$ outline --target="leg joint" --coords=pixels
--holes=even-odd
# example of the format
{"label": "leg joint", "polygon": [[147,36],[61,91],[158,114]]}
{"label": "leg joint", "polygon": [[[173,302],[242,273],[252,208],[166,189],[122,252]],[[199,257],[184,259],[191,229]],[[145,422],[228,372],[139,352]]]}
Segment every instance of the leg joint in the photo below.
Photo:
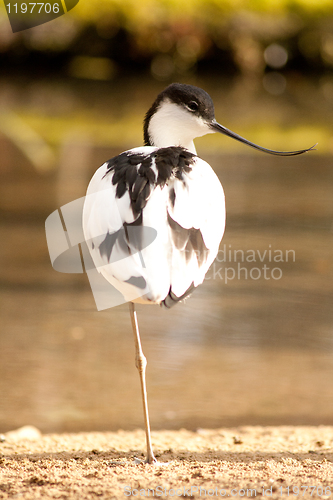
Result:
{"label": "leg joint", "polygon": [[136,358],[136,366],[139,371],[139,372],[143,372],[146,369],[147,363],[146,357],[144,355],[141,350],[141,352],[137,353]]}

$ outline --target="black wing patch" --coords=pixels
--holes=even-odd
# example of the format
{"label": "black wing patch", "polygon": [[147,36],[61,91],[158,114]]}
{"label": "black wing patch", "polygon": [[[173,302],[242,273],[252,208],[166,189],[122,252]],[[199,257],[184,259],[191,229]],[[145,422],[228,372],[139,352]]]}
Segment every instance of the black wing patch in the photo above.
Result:
{"label": "black wing patch", "polygon": [[[142,212],[139,217],[132,223],[124,223],[120,229],[111,234],[108,232],[99,247],[98,246],[101,258],[106,257],[109,263],[125,258],[134,253],[139,252],[139,256],[141,251],[154,241],[157,235],[157,231],[153,228],[143,226],[142,221]],[[111,257],[114,246],[118,241],[118,255]],[[94,248],[93,242],[91,242],[92,248]],[[142,262],[143,268],[146,265]]]}
{"label": "black wing patch", "polygon": [[[141,153],[125,152],[113,158],[107,162],[107,170],[106,175],[113,171],[112,183],[116,188],[116,194],[117,198],[121,198],[127,190],[130,196],[132,212],[135,218],[139,216],[142,210],[146,205],[152,190],[157,186],[164,186],[173,177],[183,181],[183,174],[190,172],[196,155],[181,147],[172,146],[165,148],[161,148],[148,155]],[[155,161],[157,173],[157,177],[152,167]]]}
{"label": "black wing patch", "polygon": [[175,177],[180,180],[183,180],[183,174],[191,171],[196,155],[181,147],[172,146],[172,147],[163,148],[159,149],[154,153],[157,170],[158,172],[157,185],[165,185],[170,178]]}
{"label": "black wing patch", "polygon": [[171,286],[169,292],[165,299],[162,301],[160,305],[165,307],[169,309],[178,303],[179,301],[183,300],[190,295],[193,291],[195,287],[193,281],[192,283],[188,289],[179,297],[174,294],[171,289]]}
{"label": "black wing patch", "polygon": [[175,204],[176,196],[174,188],[171,188],[170,192],[169,190],[169,199],[172,206],[174,209]]}
{"label": "black wing patch", "polygon": [[104,240],[99,246],[99,250],[101,257],[106,257],[109,263],[110,262],[111,254],[114,246],[118,239],[118,241],[123,252],[127,252],[127,257],[129,254],[129,248],[125,240],[125,233],[123,229],[122,229],[110,234],[109,231],[106,235]]}
{"label": "black wing patch", "polygon": [[[209,251],[204,242],[200,229],[191,228],[187,229],[178,224],[168,213],[168,223],[171,229],[172,239],[175,246],[179,251],[184,253],[186,261],[189,261],[195,253],[199,267],[205,263],[208,257]],[[192,293],[195,288],[193,281],[188,289],[179,297],[172,292],[172,283],[169,292],[165,299],[161,302],[161,306],[168,308],[172,307],[180,301],[184,299]]]}
{"label": "black wing patch", "polygon": [[142,276],[138,277],[134,276],[132,276],[127,280],[125,280],[125,282],[133,285],[138,288],[143,289],[145,288],[147,284],[145,279]]}
{"label": "black wing patch", "polygon": [[191,259],[194,252],[198,262],[199,267],[207,260],[208,254],[208,249],[205,244],[200,229],[191,228],[189,229],[184,228],[171,218],[168,212],[168,223],[171,229],[173,241],[177,249],[185,252],[186,259],[187,261]]}
{"label": "black wing patch", "polygon": [[112,184],[116,186],[116,197],[121,198],[127,190],[130,196],[132,212],[135,218],[137,218],[146,204],[156,180],[155,174],[152,168],[152,160],[150,155],[136,154],[125,152],[110,160],[109,159],[106,176],[110,172],[114,172],[112,179]]}

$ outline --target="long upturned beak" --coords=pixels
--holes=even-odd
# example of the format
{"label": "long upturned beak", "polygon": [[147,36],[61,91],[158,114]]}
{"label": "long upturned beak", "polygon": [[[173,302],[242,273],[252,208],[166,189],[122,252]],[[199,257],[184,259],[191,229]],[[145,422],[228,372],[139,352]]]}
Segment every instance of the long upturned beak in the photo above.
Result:
{"label": "long upturned beak", "polygon": [[251,147],[256,149],[273,155],[284,156],[293,156],[302,154],[309,151],[313,150],[317,144],[307,149],[295,151],[278,151],[265,148],[255,144],[251,142],[221,125],[214,119],[209,125],[212,130],[226,135],[239,141]]}

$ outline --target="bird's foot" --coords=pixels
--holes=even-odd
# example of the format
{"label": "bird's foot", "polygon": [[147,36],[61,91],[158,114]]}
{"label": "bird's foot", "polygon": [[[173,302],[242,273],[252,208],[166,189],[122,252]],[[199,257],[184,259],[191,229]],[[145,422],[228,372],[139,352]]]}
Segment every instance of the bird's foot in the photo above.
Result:
{"label": "bird's foot", "polygon": [[138,458],[135,458],[134,461],[135,465],[144,464],[156,466],[166,466],[170,465],[171,462],[160,462],[154,457],[156,456],[148,456],[145,461]]}

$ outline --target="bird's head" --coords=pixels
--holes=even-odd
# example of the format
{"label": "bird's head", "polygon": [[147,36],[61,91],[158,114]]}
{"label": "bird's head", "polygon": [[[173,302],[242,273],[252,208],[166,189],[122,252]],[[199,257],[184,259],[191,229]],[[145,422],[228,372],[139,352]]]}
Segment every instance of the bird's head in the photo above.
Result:
{"label": "bird's head", "polygon": [[186,147],[194,152],[193,139],[214,132],[211,126],[215,119],[213,102],[209,95],[203,90],[195,86],[177,83],[173,83],[160,93],[146,115],[144,123],[144,137],[145,145],[149,145],[161,147],[165,147],[173,145]]}
{"label": "bird's head", "polygon": [[144,122],[144,139],[145,145],[150,146],[164,147],[173,146],[183,146],[195,153],[195,149],[193,141],[196,137],[200,137],[212,133],[218,132],[224,134],[258,150],[266,152],[271,154],[283,156],[288,156],[301,154],[314,148],[314,146],[308,149],[296,151],[277,151],[265,148],[255,144],[242,137],[223,126],[218,123],[215,118],[214,105],[212,100],[208,93],[197,87],[190,85],[177,83],[173,83],[161,92],[157,97],[155,101],[146,114]]}

